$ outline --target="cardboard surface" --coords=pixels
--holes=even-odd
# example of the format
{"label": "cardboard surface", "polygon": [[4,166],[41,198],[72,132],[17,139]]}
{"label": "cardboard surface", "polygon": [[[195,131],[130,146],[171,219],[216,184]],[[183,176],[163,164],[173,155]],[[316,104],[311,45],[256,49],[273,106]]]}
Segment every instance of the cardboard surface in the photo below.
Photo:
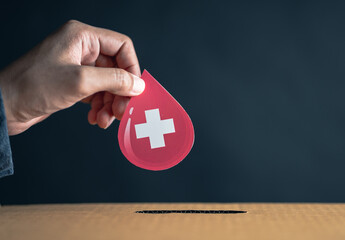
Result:
{"label": "cardboard surface", "polygon": [[[200,204],[91,204],[4,206],[0,207],[0,240],[22,239],[24,240],[57,239],[151,239],[237,239],[337,239],[345,239],[345,204]],[[248,213],[228,214],[202,214],[188,213],[152,214],[134,213],[142,210],[244,210]]]}

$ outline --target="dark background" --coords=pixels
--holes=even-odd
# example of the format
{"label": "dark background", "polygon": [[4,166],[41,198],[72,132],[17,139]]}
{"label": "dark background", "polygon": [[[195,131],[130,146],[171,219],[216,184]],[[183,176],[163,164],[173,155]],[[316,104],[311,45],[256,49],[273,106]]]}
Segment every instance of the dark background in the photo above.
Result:
{"label": "dark background", "polygon": [[2,204],[27,203],[104,202],[214,201],[218,202],[257,201],[283,202],[298,201],[325,202],[345,202],[345,162],[345,7],[342,1],[330,3],[311,1],[242,1],[238,4],[227,1],[70,1],[17,2],[2,4],[0,17],[1,35],[1,47],[0,68],[4,67],[32,48],[49,34],[69,19],[74,19],[127,34],[133,39],[142,68],[148,69],[184,107],[193,120],[196,136],[195,146],[185,160],[175,167],[166,171],[154,172],[140,169],[129,163],[121,154],[117,140],[118,121],[105,131],[87,123],[88,105],[78,104],[69,109],[59,112],[20,135],[11,138],[16,175],[0,179],[0,200]]}

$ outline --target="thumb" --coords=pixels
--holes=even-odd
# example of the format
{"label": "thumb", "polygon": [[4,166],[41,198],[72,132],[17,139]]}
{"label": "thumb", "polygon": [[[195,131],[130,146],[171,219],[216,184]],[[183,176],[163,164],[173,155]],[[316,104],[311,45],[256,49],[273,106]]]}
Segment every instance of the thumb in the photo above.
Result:
{"label": "thumb", "polygon": [[82,95],[89,96],[97,92],[106,91],[116,95],[125,96],[136,96],[140,94],[144,91],[145,87],[145,82],[140,78],[122,69],[118,68],[106,68],[87,66],[81,66],[81,73],[79,86],[82,91]]}

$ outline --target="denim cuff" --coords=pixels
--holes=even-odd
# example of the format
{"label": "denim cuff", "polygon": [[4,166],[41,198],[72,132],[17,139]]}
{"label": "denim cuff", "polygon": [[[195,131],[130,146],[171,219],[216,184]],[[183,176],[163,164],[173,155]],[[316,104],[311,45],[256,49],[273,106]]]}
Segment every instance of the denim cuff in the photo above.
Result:
{"label": "denim cuff", "polygon": [[0,178],[5,176],[12,175],[14,172],[13,166],[12,155],[9,138],[6,119],[4,106],[2,97],[1,92],[1,88],[0,91]]}

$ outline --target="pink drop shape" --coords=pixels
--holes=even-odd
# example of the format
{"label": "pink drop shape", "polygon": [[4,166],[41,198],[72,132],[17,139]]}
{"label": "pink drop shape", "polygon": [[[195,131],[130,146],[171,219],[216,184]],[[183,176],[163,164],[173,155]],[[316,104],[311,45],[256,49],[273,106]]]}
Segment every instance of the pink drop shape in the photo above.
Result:
{"label": "pink drop shape", "polygon": [[189,116],[179,103],[145,70],[141,77],[145,82],[146,86],[144,91],[141,95],[131,98],[119,126],[118,137],[120,148],[125,157],[133,164],[141,168],[149,170],[164,170],[173,167],[183,160],[189,154],[194,142],[194,130],[192,122]]}

